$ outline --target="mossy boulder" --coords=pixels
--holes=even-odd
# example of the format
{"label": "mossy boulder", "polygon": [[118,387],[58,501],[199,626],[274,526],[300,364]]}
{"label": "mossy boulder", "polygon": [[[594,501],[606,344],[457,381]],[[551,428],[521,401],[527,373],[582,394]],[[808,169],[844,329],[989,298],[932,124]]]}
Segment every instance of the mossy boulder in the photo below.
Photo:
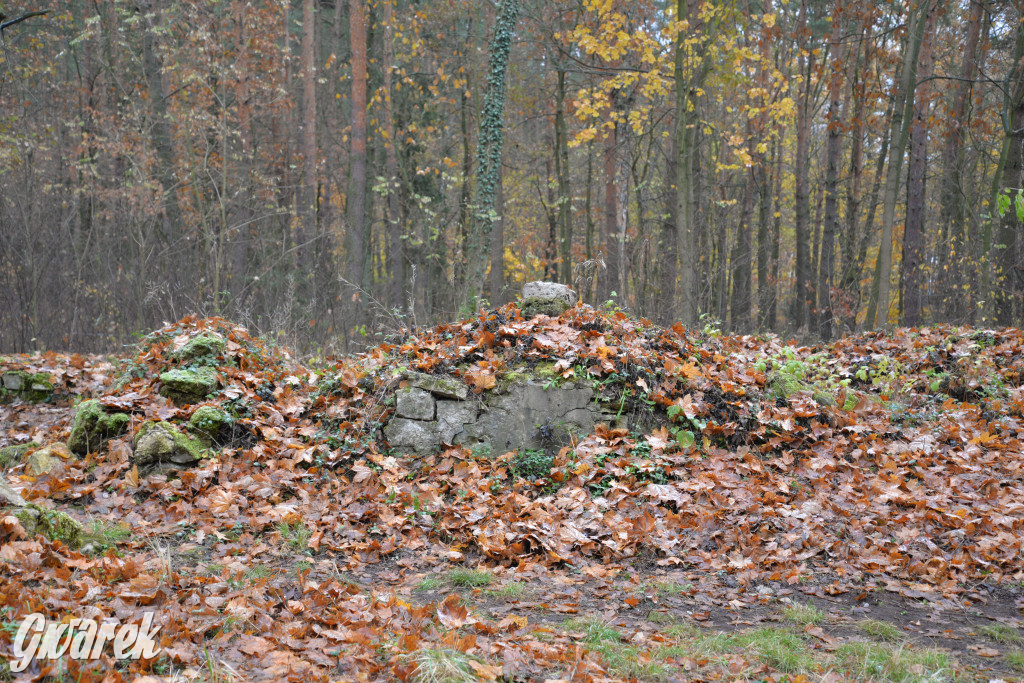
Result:
{"label": "mossy boulder", "polygon": [[45,373],[31,373],[23,371],[9,371],[0,376],[0,384],[10,395],[14,395],[31,402],[40,402],[48,400],[53,394],[54,388],[49,375]]}
{"label": "mossy boulder", "polygon": [[134,440],[134,464],[141,469],[151,468],[163,465],[169,465],[173,468],[192,465],[209,453],[201,439],[187,435],[169,422],[148,421],[142,424]]}
{"label": "mossy boulder", "polygon": [[468,388],[464,382],[454,378],[428,374],[412,371],[406,371],[404,376],[411,386],[428,392],[438,397],[465,400],[468,396]]}
{"label": "mossy boulder", "polygon": [[232,419],[230,415],[214,406],[205,405],[198,408],[191,417],[188,424],[190,430],[198,436],[204,443],[209,444],[215,441],[222,427],[230,425]]}
{"label": "mossy boulder", "polygon": [[226,341],[218,335],[210,333],[204,333],[192,337],[183,347],[173,354],[173,357],[181,361],[204,360],[216,365],[215,359],[223,354],[226,349]]}
{"label": "mossy boulder", "polygon": [[76,454],[81,455],[101,450],[107,441],[123,433],[130,422],[130,418],[128,414],[117,412],[108,414],[105,407],[96,398],[82,402],[77,408],[67,444],[69,449]]}
{"label": "mossy boulder", "polygon": [[58,540],[70,548],[78,548],[81,544],[82,524],[63,512],[47,509],[33,503],[29,503],[23,508],[15,512],[14,515],[29,534],[41,534],[52,540]]}
{"label": "mossy boulder", "polygon": [[7,446],[0,449],[0,469],[6,469],[20,464],[28,453],[42,445],[34,441],[29,443]]}
{"label": "mossy boulder", "polygon": [[55,443],[35,451],[25,458],[25,471],[32,476],[41,476],[49,473],[63,461],[70,460],[74,457],[68,447],[63,443]]}
{"label": "mossy boulder", "polygon": [[160,394],[172,400],[176,405],[190,405],[201,401],[218,388],[218,379],[215,369],[208,367],[176,369],[165,372],[160,375],[161,386]]}
{"label": "mossy boulder", "polygon": [[528,319],[532,318],[538,315],[545,315],[553,317],[559,316],[571,307],[567,301],[560,299],[537,297],[524,297],[520,303],[520,308],[523,318]]}

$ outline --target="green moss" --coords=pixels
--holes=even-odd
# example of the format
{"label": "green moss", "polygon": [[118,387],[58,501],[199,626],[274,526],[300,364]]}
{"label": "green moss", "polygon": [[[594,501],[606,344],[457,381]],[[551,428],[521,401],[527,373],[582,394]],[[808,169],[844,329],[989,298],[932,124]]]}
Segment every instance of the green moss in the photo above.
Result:
{"label": "green moss", "polygon": [[206,457],[209,453],[201,439],[184,434],[172,424],[166,422],[148,421],[141,425],[135,439],[134,461],[137,466],[144,467],[159,463],[171,463],[186,465]]}
{"label": "green moss", "polygon": [[5,469],[21,463],[24,457],[32,450],[40,447],[42,445],[34,441],[29,443],[9,446],[0,449],[0,468]]}
{"label": "green moss", "polygon": [[100,450],[108,440],[124,432],[130,422],[130,417],[124,413],[117,413],[107,414],[105,408],[98,400],[93,399],[82,402],[77,408],[69,438],[67,443],[70,450],[77,454],[82,455]]}
{"label": "green moss", "polygon": [[46,373],[38,373],[34,374],[23,371],[9,371],[2,374],[2,386],[6,393],[12,396],[17,396],[31,402],[40,402],[48,400],[52,396],[54,389],[50,376]]}
{"label": "green moss", "polygon": [[52,540],[58,540],[70,548],[78,548],[81,543],[82,525],[65,513],[59,511],[47,509],[35,504],[31,503],[14,514],[27,532],[34,534],[41,534]]}
{"label": "green moss", "polygon": [[189,421],[189,428],[203,438],[211,441],[215,439],[222,426],[231,422],[231,417],[223,411],[215,407],[206,405],[200,407],[194,412]]}
{"label": "green moss", "polygon": [[172,400],[177,404],[192,404],[198,402],[217,389],[218,381],[216,371],[208,367],[203,367],[196,369],[176,369],[160,374],[161,387],[160,394]]}
{"label": "green moss", "polygon": [[524,297],[519,305],[523,318],[528,319],[532,318],[538,315],[544,315],[555,317],[560,315],[571,307],[568,302],[562,299],[539,297]]}
{"label": "green moss", "polygon": [[191,339],[178,351],[174,354],[175,358],[184,361],[199,359],[203,360],[216,366],[216,357],[222,355],[226,348],[226,342],[221,336],[205,333],[196,336]]}

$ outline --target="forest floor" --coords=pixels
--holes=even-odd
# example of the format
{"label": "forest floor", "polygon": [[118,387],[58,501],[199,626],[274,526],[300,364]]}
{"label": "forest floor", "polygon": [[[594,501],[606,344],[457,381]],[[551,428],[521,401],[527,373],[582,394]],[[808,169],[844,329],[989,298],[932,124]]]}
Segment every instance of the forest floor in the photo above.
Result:
{"label": "forest floor", "polygon": [[[0,407],[0,445],[65,442],[80,399],[97,398],[106,411],[130,415],[128,430],[83,457],[58,457],[51,471],[33,476],[25,463],[7,463],[6,480],[31,502],[67,513],[85,525],[80,548],[26,531],[14,516],[0,518],[0,652],[10,660],[18,623],[33,611],[57,621],[78,617],[137,623],[147,610],[156,614],[161,650],[153,660],[114,661],[110,647],[98,661],[34,661],[22,676],[34,680],[112,681],[553,680],[971,681],[1024,679],[1024,336],[1021,331],[940,327],[860,335],[817,347],[791,345],[774,336],[727,336],[714,329],[667,328],[580,305],[559,317],[524,320],[511,304],[469,320],[404,336],[359,356],[302,361],[222,320],[188,318],[153,333],[120,357],[47,354],[0,357],[0,372],[46,373],[55,393],[44,403],[9,396]],[[621,427],[603,425],[558,451],[498,454],[454,446],[418,459],[389,451],[380,434],[405,369],[460,377],[475,393],[497,390],[503,376],[540,366],[557,382],[591,383],[603,405],[616,407]],[[202,404],[227,415],[204,458],[191,468],[152,474],[134,463],[134,437],[147,419],[184,425]],[[161,395],[161,373],[196,366],[215,367],[219,387],[200,404],[177,404]],[[227,342],[205,357],[184,358],[180,350],[201,333]]]}

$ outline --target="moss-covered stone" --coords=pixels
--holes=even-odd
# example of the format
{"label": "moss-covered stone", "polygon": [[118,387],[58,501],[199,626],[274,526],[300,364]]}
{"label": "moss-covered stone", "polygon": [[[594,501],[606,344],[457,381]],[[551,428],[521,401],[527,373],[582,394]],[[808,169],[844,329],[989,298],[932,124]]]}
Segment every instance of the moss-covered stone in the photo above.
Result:
{"label": "moss-covered stone", "polygon": [[39,402],[48,400],[53,394],[54,388],[49,375],[45,373],[30,373],[23,371],[9,371],[4,373],[0,379],[3,389],[11,395],[18,396],[25,400],[32,402]]}
{"label": "moss-covered stone", "polygon": [[535,297],[532,296],[523,298],[519,305],[523,318],[529,319],[541,314],[553,317],[559,316],[571,307],[570,303],[563,299],[557,298]]}
{"label": "moss-covered stone", "polygon": [[20,464],[28,453],[42,445],[34,441],[29,443],[7,446],[0,449],[0,469],[5,469]]}
{"label": "moss-covered stone", "polygon": [[200,407],[194,412],[189,421],[189,429],[199,436],[208,445],[214,441],[223,426],[230,424],[231,418],[227,413],[213,406],[206,405]]}
{"label": "moss-covered stone", "polygon": [[184,434],[172,424],[166,422],[148,421],[143,423],[135,437],[133,462],[141,469],[167,463],[180,466],[190,466],[205,456],[208,452],[201,439]]}
{"label": "moss-covered stone", "polygon": [[181,361],[200,360],[213,360],[224,353],[226,346],[226,341],[218,335],[210,333],[203,333],[192,338],[179,350],[173,356]]}
{"label": "moss-covered stone", "polygon": [[65,513],[59,511],[47,509],[30,502],[27,506],[15,512],[15,516],[29,534],[41,534],[52,540],[58,540],[70,548],[78,548],[81,543],[82,525]]}
{"label": "moss-covered stone", "polygon": [[96,398],[82,402],[77,408],[67,445],[72,452],[81,455],[101,450],[106,442],[124,432],[130,422],[130,416],[124,413],[107,413],[105,408]]}
{"label": "moss-covered stone", "polygon": [[73,456],[68,447],[62,443],[56,443],[47,446],[32,453],[25,459],[25,469],[27,473],[37,477],[49,473],[63,460],[71,460]]}
{"label": "moss-covered stone", "polygon": [[195,369],[176,369],[160,374],[161,387],[160,394],[172,400],[175,404],[186,405],[197,403],[216,390],[218,385],[217,373],[213,368],[202,367]]}
{"label": "moss-covered stone", "polygon": [[468,388],[463,382],[454,378],[432,375],[410,371],[406,371],[405,377],[413,387],[420,388],[440,397],[464,400],[468,397]]}

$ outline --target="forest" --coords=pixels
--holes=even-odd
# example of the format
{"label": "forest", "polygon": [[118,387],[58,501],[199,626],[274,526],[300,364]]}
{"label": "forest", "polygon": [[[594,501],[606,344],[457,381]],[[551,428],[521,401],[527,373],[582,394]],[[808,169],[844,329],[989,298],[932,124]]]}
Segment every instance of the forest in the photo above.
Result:
{"label": "forest", "polygon": [[0,347],[12,351],[113,349],[185,313],[223,316],[304,350],[364,349],[389,335],[513,301],[523,282],[545,278],[574,286],[586,302],[668,324],[712,322],[737,333],[769,331],[822,341],[865,329],[933,324],[1020,325],[1023,318],[1024,28],[1020,3],[997,0],[856,2],[847,0],[295,0],[73,0],[48,7],[35,2],[5,2],[0,82]]}

